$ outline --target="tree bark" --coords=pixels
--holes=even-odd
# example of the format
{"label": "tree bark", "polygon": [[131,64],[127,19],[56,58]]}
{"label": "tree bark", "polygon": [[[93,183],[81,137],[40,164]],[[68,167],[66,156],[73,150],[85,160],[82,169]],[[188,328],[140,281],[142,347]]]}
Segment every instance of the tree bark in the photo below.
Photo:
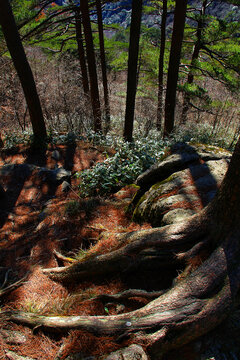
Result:
{"label": "tree bark", "polygon": [[99,96],[97,73],[95,57],[93,41],[91,26],[89,11],[88,0],[81,0],[80,4],[80,8],[82,16],[82,20],[83,24],[85,37],[88,66],[90,84],[90,88],[92,108],[94,121],[94,131],[99,133],[102,129],[101,116],[101,110]]}
{"label": "tree bark", "polygon": [[41,106],[36,87],[32,72],[23,47],[17,28],[10,4],[8,0],[2,0],[0,3],[0,23],[6,42],[7,46],[12,58],[15,67],[21,83],[28,107],[34,135],[34,137],[37,142],[41,142],[45,140],[47,135],[46,129]]}
{"label": "tree bark", "polygon": [[[204,0],[202,4],[202,7],[200,13],[200,17],[198,21],[196,36],[197,36],[197,40],[194,47],[191,62],[189,73],[188,72],[187,84],[192,84],[194,80],[194,67],[199,55],[202,45],[202,34],[204,26],[204,20],[203,18],[205,14],[208,1],[209,0]],[[187,113],[189,108],[190,102],[190,96],[187,92],[186,94],[185,92],[183,102],[183,106],[181,118],[181,123],[185,123],[187,119]]]}
{"label": "tree bark", "polygon": [[105,54],[104,39],[103,24],[102,13],[101,0],[96,0],[96,5],[98,21],[98,31],[99,35],[100,53],[101,64],[102,74],[102,78],[104,94],[105,110],[105,134],[107,134],[110,129],[110,107],[109,98],[108,85],[107,76],[106,63]]}
{"label": "tree bark", "polygon": [[163,85],[164,65],[164,57],[165,49],[166,33],[166,29],[167,9],[167,0],[163,0],[162,18],[161,23],[161,41],[160,48],[159,65],[158,86],[158,97],[157,118],[157,130],[160,131],[162,127],[162,122],[163,102]]}
{"label": "tree bark", "polygon": [[142,0],[132,0],[132,11],[130,33],[129,51],[128,58],[128,68],[127,89],[126,108],[125,115],[124,132],[123,136],[125,141],[132,142],[133,130],[135,103],[137,84],[137,69],[139,48],[140,30],[141,26],[142,4]]}
{"label": "tree bark", "polygon": [[182,43],[184,31],[187,6],[187,0],[176,0],[176,4],[175,8],[173,30],[171,46],[170,54],[168,71],[167,86],[165,104],[165,116],[164,131],[164,135],[167,136],[173,131],[174,125],[174,117],[175,113],[176,97],[178,77],[180,61],[181,55]]}
{"label": "tree bark", "polygon": [[75,10],[76,32],[76,37],[78,49],[78,53],[80,65],[82,76],[82,83],[85,96],[89,97],[89,86],[87,68],[85,57],[85,53],[83,43],[82,31],[81,20],[80,12],[79,8]]}

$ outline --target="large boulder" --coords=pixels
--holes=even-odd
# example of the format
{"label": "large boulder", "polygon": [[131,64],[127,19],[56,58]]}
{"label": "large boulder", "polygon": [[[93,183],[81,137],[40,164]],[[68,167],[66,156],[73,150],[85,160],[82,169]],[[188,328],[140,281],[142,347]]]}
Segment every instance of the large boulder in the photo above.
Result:
{"label": "large boulder", "polygon": [[215,194],[226,172],[231,155],[228,151],[212,146],[200,145],[178,144],[171,149],[169,155],[163,161],[156,164],[137,178],[137,184],[140,188],[133,201],[134,206],[133,219],[139,222],[149,222],[154,226],[160,226],[182,221],[187,217],[193,215],[199,211],[211,201]]}

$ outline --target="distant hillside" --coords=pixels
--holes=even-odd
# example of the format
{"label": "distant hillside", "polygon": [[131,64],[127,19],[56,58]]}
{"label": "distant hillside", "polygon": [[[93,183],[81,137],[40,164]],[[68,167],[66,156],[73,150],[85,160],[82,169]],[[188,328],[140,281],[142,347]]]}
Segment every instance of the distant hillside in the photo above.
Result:
{"label": "distant hillside", "polygon": [[[132,0],[123,0],[112,3],[107,3],[104,8],[103,13],[104,24],[111,24],[115,23],[120,24],[124,27],[126,27],[130,24],[131,16],[131,8]],[[230,4],[225,1],[214,0],[208,9],[207,13],[214,16],[218,18],[223,18],[230,12],[232,12],[231,18],[235,20],[240,20],[240,7],[235,5]],[[159,16],[153,16],[149,15],[143,17],[143,21],[146,25],[151,26],[156,23],[156,20],[159,21]],[[199,7],[202,1],[189,0],[189,4]],[[67,0],[56,0],[55,3],[62,5],[68,2]],[[149,3],[151,0],[145,0],[144,3]],[[172,17],[170,17],[169,22],[172,22]]]}
{"label": "distant hillside", "polygon": [[[121,24],[126,27],[130,24],[131,14],[131,8],[132,0],[122,0],[111,4],[112,3],[106,4],[103,12],[104,22],[108,24],[116,23]],[[207,13],[218,18],[223,18],[230,12],[232,12],[231,19],[240,20],[240,7],[238,6],[229,4],[224,1],[214,0],[208,9]],[[144,23],[151,27],[156,21],[156,17],[159,22],[159,16],[152,16],[148,15],[143,17]],[[194,0],[190,0],[189,4],[199,7],[201,2]],[[150,2],[149,0],[145,3]]]}

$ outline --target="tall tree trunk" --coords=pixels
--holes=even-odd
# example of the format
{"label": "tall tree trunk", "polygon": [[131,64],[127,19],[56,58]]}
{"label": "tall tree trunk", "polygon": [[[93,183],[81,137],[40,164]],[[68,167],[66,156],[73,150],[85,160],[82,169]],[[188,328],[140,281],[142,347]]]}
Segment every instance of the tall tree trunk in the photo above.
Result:
{"label": "tall tree trunk", "polygon": [[105,133],[107,133],[110,129],[110,105],[109,100],[108,83],[107,79],[106,62],[105,56],[104,39],[103,26],[102,11],[101,4],[101,0],[96,0],[96,5],[98,21],[98,31],[99,35],[100,51],[101,66],[102,72],[102,77],[104,94],[105,110],[105,119],[106,117],[105,124]]}
{"label": "tall tree trunk", "polygon": [[101,116],[101,110],[99,96],[97,73],[95,57],[93,41],[91,26],[90,17],[89,13],[88,0],[81,0],[80,4],[80,8],[82,16],[82,19],[84,30],[86,45],[87,56],[88,66],[90,85],[90,89],[92,108],[94,120],[94,131],[99,133],[102,129]]}
{"label": "tall tree trunk", "polygon": [[159,65],[158,86],[158,97],[157,118],[157,130],[161,131],[162,123],[163,101],[163,85],[164,65],[164,57],[165,49],[166,33],[166,29],[167,9],[167,0],[163,0],[162,18],[161,21],[161,43],[160,48]]}
{"label": "tall tree trunk", "polygon": [[[209,0],[204,0],[202,4],[202,7],[200,13],[200,17],[198,21],[197,30],[196,34],[197,38],[193,51],[190,68],[188,75],[187,82],[189,85],[193,83],[194,77],[194,66],[196,62],[197,58],[198,59],[202,44],[202,34],[204,26],[204,20],[203,18],[205,14],[208,1]],[[188,93],[184,94],[183,102],[183,106],[181,118],[181,123],[185,123],[187,119],[187,114],[190,104],[190,97]]]}
{"label": "tall tree trunk", "polygon": [[89,86],[87,68],[85,57],[85,53],[84,49],[82,33],[81,19],[80,12],[79,8],[77,8],[75,12],[76,30],[76,37],[78,49],[78,53],[80,64],[81,71],[82,75],[82,82],[84,93],[87,97],[89,94]]}
{"label": "tall tree trunk", "polygon": [[179,68],[181,55],[182,43],[184,31],[186,14],[187,6],[187,0],[176,0],[176,4],[175,8],[173,30],[171,46],[169,64],[168,71],[167,86],[165,104],[165,116],[164,131],[164,135],[167,136],[171,133],[174,127],[174,121],[176,98],[177,87]]}
{"label": "tall tree trunk", "polygon": [[32,72],[23,47],[17,28],[10,4],[8,0],[0,0],[0,23],[6,42],[8,49],[10,53],[22,86],[28,107],[34,135],[34,137],[37,142],[45,140],[47,135],[46,129],[41,106]]}
{"label": "tall tree trunk", "polygon": [[137,81],[137,69],[139,48],[140,30],[141,26],[142,4],[142,0],[132,0],[132,11],[130,33],[129,51],[128,58],[128,68],[127,89],[126,108],[125,117],[124,132],[123,136],[125,141],[132,142],[133,129],[134,117],[135,104]]}

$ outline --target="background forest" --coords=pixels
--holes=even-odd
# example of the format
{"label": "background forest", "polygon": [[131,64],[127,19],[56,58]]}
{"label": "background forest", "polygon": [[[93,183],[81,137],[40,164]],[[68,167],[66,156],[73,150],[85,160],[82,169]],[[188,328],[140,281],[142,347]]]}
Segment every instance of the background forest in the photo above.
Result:
{"label": "background forest", "polygon": [[[195,2],[191,0],[188,4],[179,68],[174,125],[174,130],[188,133],[189,128],[207,137],[212,137],[216,143],[226,142],[227,147],[231,147],[239,132],[237,119],[239,114],[238,102],[239,76],[239,8],[235,2],[211,1]],[[85,41],[81,21],[76,18],[80,8],[75,2],[67,1],[54,3],[46,1],[15,1],[11,2],[16,20],[35,79],[48,132],[52,134],[62,132],[73,132],[77,135],[84,135],[94,128],[92,110],[84,89],[84,81],[88,83],[88,75],[84,73],[84,62],[88,68]],[[94,2],[89,1],[91,17],[91,31],[93,36],[97,75],[97,83],[93,86],[98,87],[102,114],[102,129],[111,129],[114,134],[122,135],[124,125],[127,82],[128,55],[131,15],[131,1],[104,2],[102,12],[103,20],[98,19]],[[143,9],[137,68],[137,89],[134,122],[134,134],[147,136],[153,130],[163,131],[164,125],[164,101],[167,84],[167,77],[173,24],[174,2],[149,1],[144,4]],[[10,131],[18,129],[29,133],[29,116],[20,83],[7,52],[2,34],[0,50],[1,54],[0,80],[1,84],[1,128]],[[101,67],[101,54],[98,25],[102,21],[104,25],[105,80],[111,105],[108,111],[104,105],[103,77]],[[166,9],[166,22],[162,25],[162,15]],[[166,33],[165,45],[160,45]],[[106,119],[111,124],[106,127]],[[81,41],[83,46],[81,55]]]}

